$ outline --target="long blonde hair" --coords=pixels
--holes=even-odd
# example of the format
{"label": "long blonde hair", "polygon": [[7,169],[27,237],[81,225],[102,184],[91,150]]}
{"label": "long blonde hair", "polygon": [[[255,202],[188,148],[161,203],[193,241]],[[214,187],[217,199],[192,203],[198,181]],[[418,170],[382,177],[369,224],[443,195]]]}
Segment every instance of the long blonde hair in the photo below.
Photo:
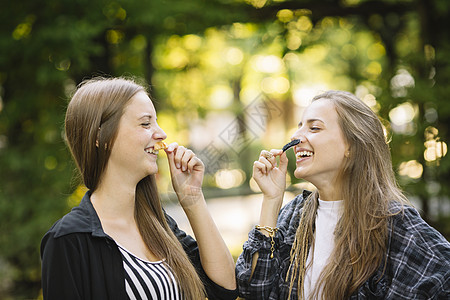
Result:
{"label": "long blonde hair", "polygon": [[[82,82],[73,96],[67,108],[65,123],[66,138],[72,154],[87,188],[93,192],[98,186],[101,176],[105,170],[118,129],[119,121],[128,102],[137,92],[145,91],[145,88],[131,79],[117,78],[96,78]],[[155,175],[144,177],[137,185],[135,197],[135,218],[141,235],[148,249],[158,257],[164,258],[174,273],[180,289],[185,299],[205,299],[205,294],[203,285],[196,271],[176,237],[168,225],[161,204],[155,181]]]}
{"label": "long blonde hair", "polygon": [[[392,201],[396,201],[402,204],[408,202],[397,184],[392,166],[390,151],[381,122],[375,113],[359,99],[351,93],[340,91],[328,91],[313,98],[313,101],[324,99],[331,100],[339,117],[339,124],[345,138],[349,145],[349,156],[345,161],[340,172],[341,194],[344,204],[343,214],[336,226],[335,235],[335,246],[328,263],[324,268],[312,295],[315,299],[322,295],[323,299],[342,299],[347,298],[359,288],[380,266],[386,251],[388,235],[388,217],[398,212],[391,212],[388,205]],[[306,262],[309,251],[313,254],[314,240],[314,225],[317,208],[318,192],[314,192],[305,201],[300,222],[291,251],[291,265],[285,280],[290,282],[289,294],[290,298],[294,285],[297,285],[298,299],[304,298],[303,288],[305,272],[308,267]]]}

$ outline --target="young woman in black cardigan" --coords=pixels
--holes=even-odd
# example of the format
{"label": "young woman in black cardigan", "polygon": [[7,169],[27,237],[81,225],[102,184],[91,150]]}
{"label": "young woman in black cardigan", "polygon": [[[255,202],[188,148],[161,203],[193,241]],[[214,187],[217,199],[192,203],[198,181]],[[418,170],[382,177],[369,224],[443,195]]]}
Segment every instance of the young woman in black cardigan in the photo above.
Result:
{"label": "young woman in black cardigan", "polygon": [[164,131],[158,126],[155,108],[144,87],[129,79],[117,78],[99,78],[82,82],[68,105],[65,124],[67,142],[88,191],[79,205],[55,224],[44,237],[41,244],[42,266],[42,282],[44,299],[203,299],[235,299],[237,295],[234,272],[234,262],[207,208],[201,187],[205,167],[192,151],[174,142],[165,149],[171,173],[173,187],[192,227],[196,240],[186,235],[162,209],[155,182],[155,175],[158,171],[157,160],[158,148],[154,147],[167,137]]}

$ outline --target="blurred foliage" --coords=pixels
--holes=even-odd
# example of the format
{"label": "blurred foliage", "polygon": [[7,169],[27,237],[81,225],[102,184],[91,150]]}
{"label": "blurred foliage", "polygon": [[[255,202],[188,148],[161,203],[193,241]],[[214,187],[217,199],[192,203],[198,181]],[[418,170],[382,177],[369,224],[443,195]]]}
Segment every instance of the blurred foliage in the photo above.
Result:
{"label": "blurred foliage", "polygon": [[[294,1],[240,0],[145,0],[87,0],[17,1],[1,0],[0,26],[0,275],[0,298],[35,298],[40,288],[39,242],[46,230],[74,205],[82,192],[63,138],[64,111],[70,94],[82,79],[96,75],[130,75],[143,78],[150,84],[161,125],[168,134],[170,142],[175,141],[188,145],[213,164],[205,178],[205,190],[209,196],[251,192],[251,163],[261,148],[277,148],[289,139],[308,100],[315,92],[326,89],[344,89],[354,92],[381,115],[392,138],[393,160],[402,188],[419,204],[423,217],[449,238],[450,224],[448,220],[450,161],[444,154],[449,141],[450,49],[449,2],[445,0],[407,0],[375,1],[353,0]],[[265,113],[262,125],[250,110],[261,103],[270,103],[272,110]],[[162,193],[170,190],[166,170],[162,165],[160,182]],[[292,190],[305,185],[291,174]],[[232,130],[240,140],[226,140]],[[217,154],[227,154],[221,166]]]}

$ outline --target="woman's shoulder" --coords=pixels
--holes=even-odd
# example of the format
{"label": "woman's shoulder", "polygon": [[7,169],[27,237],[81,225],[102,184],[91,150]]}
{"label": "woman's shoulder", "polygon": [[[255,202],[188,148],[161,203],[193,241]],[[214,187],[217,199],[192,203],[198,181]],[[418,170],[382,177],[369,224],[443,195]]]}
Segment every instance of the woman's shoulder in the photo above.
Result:
{"label": "woman's shoulder", "polygon": [[413,295],[415,290],[427,291],[429,297],[434,299],[432,295],[438,295],[443,291],[448,290],[450,271],[450,244],[441,233],[427,223],[420,215],[418,210],[411,205],[403,204],[394,204],[391,208],[395,206],[394,215],[391,216],[390,235],[388,250],[388,255],[390,263],[389,269],[391,270],[393,278],[397,286],[402,285],[404,289],[410,291]]}
{"label": "woman's shoulder", "polygon": [[90,202],[88,194],[86,194],[81,201],[79,205],[75,207],[68,213],[54,223],[52,227],[48,230],[47,235],[51,235],[55,238],[74,233],[91,233],[96,236],[104,236],[105,234],[102,229],[100,221],[95,211],[95,210]]}
{"label": "woman's shoulder", "polygon": [[282,208],[280,211],[279,218],[288,217],[292,216],[295,213],[300,211],[309,195],[311,194],[311,192],[306,190],[304,190],[299,194],[297,195],[290,201],[284,206]]}
{"label": "woman's shoulder", "polygon": [[409,236],[413,236],[417,238],[423,238],[425,243],[428,240],[446,241],[444,243],[450,245],[443,235],[424,220],[417,209],[411,205],[407,204],[402,204],[396,203],[391,205],[391,211],[393,214],[393,227],[397,230],[399,234],[403,234]]}
{"label": "woman's shoulder", "polygon": [[[444,236],[437,230],[428,224],[421,216],[417,209],[410,205],[394,204],[396,205],[390,207],[396,207],[397,211],[392,217],[391,240],[391,246],[403,253],[408,253],[410,252],[415,255],[445,261],[450,269],[450,244]],[[412,253],[410,249],[414,249]]]}
{"label": "woman's shoulder", "polygon": [[55,222],[47,232],[45,236],[50,236],[54,238],[58,238],[70,234],[75,233],[88,232],[92,232],[88,218],[82,213],[78,207],[74,207],[71,211]]}

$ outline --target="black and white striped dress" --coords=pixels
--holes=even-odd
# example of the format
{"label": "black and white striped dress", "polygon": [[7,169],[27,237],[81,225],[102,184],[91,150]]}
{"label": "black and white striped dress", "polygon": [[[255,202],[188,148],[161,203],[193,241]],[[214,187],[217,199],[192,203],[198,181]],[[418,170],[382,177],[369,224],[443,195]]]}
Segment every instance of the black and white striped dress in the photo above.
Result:
{"label": "black and white striped dress", "polygon": [[125,274],[125,280],[126,292],[130,300],[139,299],[170,300],[181,300],[182,298],[173,274],[169,266],[165,262],[164,260],[153,262],[147,261],[137,257],[121,246],[118,245],[120,251],[122,255]]}

